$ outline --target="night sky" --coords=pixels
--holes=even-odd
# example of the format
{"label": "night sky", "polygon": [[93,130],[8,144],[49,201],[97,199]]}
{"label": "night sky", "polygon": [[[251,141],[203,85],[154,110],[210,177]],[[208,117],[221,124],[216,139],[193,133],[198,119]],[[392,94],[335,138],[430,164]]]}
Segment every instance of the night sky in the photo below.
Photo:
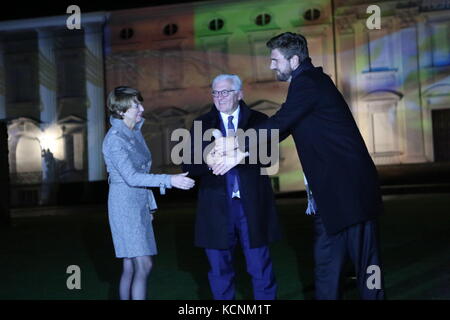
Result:
{"label": "night sky", "polygon": [[30,3],[31,2],[11,1],[9,5],[5,0],[2,4],[0,11],[0,21],[22,19],[52,16],[65,15],[68,6],[73,5],[77,5],[81,8],[81,13],[85,12],[108,11],[120,10],[143,7],[158,6],[171,4],[199,2],[210,0],[159,0],[139,1],[119,0],[103,1],[95,0],[89,1],[67,0],[55,2],[56,1],[44,1],[40,0]]}

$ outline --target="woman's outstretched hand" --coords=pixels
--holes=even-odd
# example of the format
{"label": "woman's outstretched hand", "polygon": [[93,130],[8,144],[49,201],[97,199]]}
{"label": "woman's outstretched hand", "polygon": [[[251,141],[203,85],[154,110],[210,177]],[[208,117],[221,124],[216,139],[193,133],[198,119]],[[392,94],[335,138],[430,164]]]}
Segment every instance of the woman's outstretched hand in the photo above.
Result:
{"label": "woman's outstretched hand", "polygon": [[190,189],[195,185],[195,181],[193,179],[186,177],[188,174],[188,172],[185,172],[185,173],[174,175],[171,176],[171,185],[176,188],[186,190]]}

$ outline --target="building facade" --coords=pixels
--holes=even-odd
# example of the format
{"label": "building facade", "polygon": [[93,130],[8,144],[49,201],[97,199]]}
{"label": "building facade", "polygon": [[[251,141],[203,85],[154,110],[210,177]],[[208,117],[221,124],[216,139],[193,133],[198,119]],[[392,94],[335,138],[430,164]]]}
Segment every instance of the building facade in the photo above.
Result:
{"label": "building facade", "polygon": [[[274,113],[284,101],[288,85],[276,81],[269,67],[269,53],[264,43],[274,35],[287,31],[297,32],[306,36],[313,63],[324,68],[343,94],[351,109],[376,165],[392,165],[441,161],[450,161],[449,117],[450,67],[450,6],[448,1],[338,1],[216,1],[113,12],[107,26],[110,51],[106,55],[107,89],[122,84],[134,85],[144,91],[147,118],[151,119],[144,129],[153,152],[157,158],[155,170],[177,170],[168,157],[171,148],[170,135],[174,128],[182,126],[189,128],[193,118],[207,111],[211,107],[210,82],[219,73],[237,73],[244,81],[244,99],[249,105],[270,115]],[[273,179],[277,191],[290,191],[303,189],[303,181],[293,140],[289,138],[280,145],[280,169]],[[372,29],[367,22],[372,15],[367,9],[372,5],[377,5],[380,15],[380,29]]]}
{"label": "building facade", "polygon": [[[109,91],[116,86],[125,84],[139,88],[143,93],[146,122],[143,128],[153,154],[153,164],[155,172],[175,172],[179,169],[170,159],[170,152],[175,142],[170,139],[173,130],[182,127],[190,129],[193,119],[210,110],[212,103],[210,83],[214,77],[222,73],[237,73],[243,81],[244,99],[249,106],[270,115],[275,113],[285,98],[288,84],[277,81],[269,67],[269,53],[266,47],[267,40],[279,33],[286,31],[307,33],[311,54],[315,63],[323,66],[326,72],[335,80],[335,63],[333,53],[333,28],[330,1],[311,1],[307,4],[294,0],[279,1],[217,1],[118,11],[111,14],[105,33],[109,50],[106,54],[106,85]],[[272,177],[276,191],[300,190],[304,188],[300,165],[292,138],[288,138],[280,145],[280,159],[278,173]]]}
{"label": "building facade", "polygon": [[107,15],[103,13],[83,15],[83,28],[79,30],[69,30],[66,24],[67,16],[54,17],[0,22],[0,119],[5,119],[8,124],[8,136],[9,164],[12,205],[54,204],[55,190],[59,183],[105,180],[105,171],[101,153],[101,145],[105,131],[103,47],[103,30]]}
{"label": "building facade", "polygon": [[450,3],[446,1],[397,1],[387,1],[378,4],[381,9],[381,29],[369,30],[366,26],[367,12],[367,1],[337,1],[335,14],[336,22],[336,29],[338,85],[352,109],[368,148],[376,164],[381,165],[443,161],[450,161],[449,117],[450,97]]}
{"label": "building facade", "polygon": [[[138,88],[143,92],[146,123],[142,130],[152,152],[154,172],[179,172],[179,167],[171,160],[171,150],[178,141],[171,141],[172,132],[178,128],[190,128],[192,120],[212,107],[210,82],[220,73],[236,73],[244,82],[244,99],[248,105],[269,115],[274,114],[285,100],[288,84],[277,81],[269,66],[269,52],[265,44],[272,36],[288,31],[304,34],[307,39],[313,63],[324,68],[339,88],[349,105],[375,164],[379,166],[450,161],[450,3],[445,0],[392,1],[342,0],[274,0],[256,1],[219,0],[97,13],[82,14],[82,30],[66,30],[66,16],[0,23],[0,118],[8,118],[10,174],[12,183],[23,189],[33,186],[40,189],[39,197],[44,198],[51,192],[41,187],[45,181],[105,181],[105,170],[101,155],[101,142],[108,124],[105,108],[105,95],[117,85],[126,85]],[[272,177],[275,189],[280,192],[294,191],[304,189],[300,165],[292,138],[288,138],[280,144],[279,171]],[[379,29],[368,23],[375,18],[379,10]]]}

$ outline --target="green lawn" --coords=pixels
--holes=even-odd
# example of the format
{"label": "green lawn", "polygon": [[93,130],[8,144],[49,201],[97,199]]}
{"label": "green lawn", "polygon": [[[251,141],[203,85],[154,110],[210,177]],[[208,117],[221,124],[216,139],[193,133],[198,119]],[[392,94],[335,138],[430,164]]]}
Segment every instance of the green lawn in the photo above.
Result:
{"label": "green lawn", "polygon": [[[0,273],[3,277],[0,286],[0,299],[116,299],[118,281],[121,269],[121,261],[115,258],[105,208],[101,207],[73,207],[55,215],[14,218],[11,226],[0,229]],[[381,234],[382,254],[385,270],[386,291],[388,299],[450,299],[450,194],[429,195],[385,196],[386,213],[381,219]],[[180,205],[180,210],[174,206],[160,205],[160,210],[155,216],[154,225],[159,252],[154,261],[154,268],[150,276],[149,299],[211,299],[207,277],[208,265],[203,250],[193,247],[194,203]],[[312,224],[311,218],[304,215],[305,199],[279,202],[279,212],[285,235],[284,240],[271,245],[271,251],[279,288],[279,299],[313,299]],[[252,299],[250,282],[241,253],[237,247],[236,258],[238,299]],[[69,265],[78,265],[81,269],[81,290],[68,290],[66,286],[67,275],[66,270]],[[358,298],[353,281],[349,279],[346,283],[346,299]]]}

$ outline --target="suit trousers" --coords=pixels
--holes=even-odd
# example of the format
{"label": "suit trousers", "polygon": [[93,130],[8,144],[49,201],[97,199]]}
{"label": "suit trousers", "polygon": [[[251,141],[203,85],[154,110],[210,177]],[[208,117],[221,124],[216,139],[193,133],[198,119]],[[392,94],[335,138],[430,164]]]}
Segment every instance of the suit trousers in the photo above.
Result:
{"label": "suit trousers", "polygon": [[276,299],[277,287],[269,252],[268,246],[264,246],[256,248],[250,248],[247,220],[243,208],[241,200],[237,198],[230,199],[231,209],[228,230],[228,234],[230,246],[228,249],[205,249],[211,268],[208,274],[209,281],[213,296],[215,300],[231,300],[235,299],[235,286],[234,282],[235,274],[233,264],[234,250],[239,240],[246,260],[247,270],[252,279],[253,291],[255,300],[272,300]]}
{"label": "suit trousers", "polygon": [[315,293],[317,300],[334,300],[342,298],[342,275],[345,263],[349,256],[355,268],[357,283],[361,299],[368,300],[384,300],[384,283],[378,242],[377,225],[376,220],[370,220],[351,226],[336,234],[332,235],[327,234],[320,214],[315,214],[314,219],[315,238],[314,240],[315,278]]}

